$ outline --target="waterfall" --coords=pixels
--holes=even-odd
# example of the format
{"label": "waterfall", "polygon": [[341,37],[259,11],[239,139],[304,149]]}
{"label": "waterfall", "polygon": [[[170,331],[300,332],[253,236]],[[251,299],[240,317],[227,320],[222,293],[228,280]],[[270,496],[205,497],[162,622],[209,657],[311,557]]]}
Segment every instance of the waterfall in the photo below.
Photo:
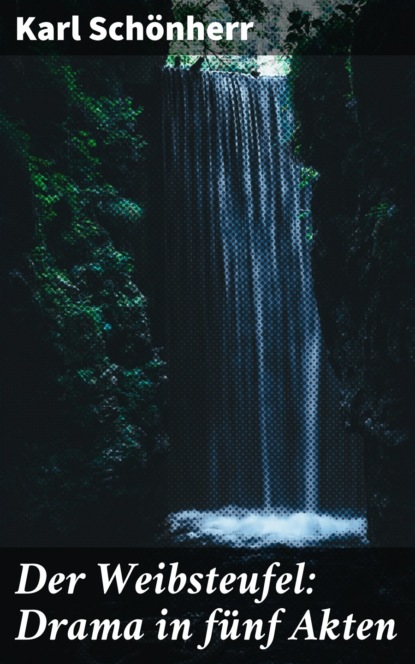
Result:
{"label": "waterfall", "polygon": [[167,272],[166,299],[170,376],[170,427],[172,434],[173,509],[178,510],[182,524],[193,514],[192,530],[201,514],[260,514],[265,518],[317,514],[321,511],[320,442],[321,417],[328,419],[321,405],[323,367],[320,323],[313,288],[310,254],[310,221],[311,187],[304,181],[302,164],[292,155],[293,114],[286,77],[254,77],[213,72],[194,73],[179,69],[164,69],[163,76],[164,187],[166,203],[165,230]]}

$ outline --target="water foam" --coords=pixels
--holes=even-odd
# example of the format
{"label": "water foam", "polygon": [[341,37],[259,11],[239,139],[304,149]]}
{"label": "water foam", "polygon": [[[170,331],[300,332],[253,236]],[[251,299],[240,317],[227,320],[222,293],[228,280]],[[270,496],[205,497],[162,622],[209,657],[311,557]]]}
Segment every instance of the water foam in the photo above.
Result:
{"label": "water foam", "polygon": [[320,544],[335,539],[348,541],[352,538],[357,538],[361,544],[366,544],[366,519],[360,517],[350,518],[315,512],[295,512],[290,513],[265,511],[252,511],[230,507],[215,511],[205,511],[191,510],[174,513],[169,516],[169,527],[173,537],[182,542],[196,543],[198,541],[236,546],[263,546],[277,544],[283,544],[289,546],[300,546]]}

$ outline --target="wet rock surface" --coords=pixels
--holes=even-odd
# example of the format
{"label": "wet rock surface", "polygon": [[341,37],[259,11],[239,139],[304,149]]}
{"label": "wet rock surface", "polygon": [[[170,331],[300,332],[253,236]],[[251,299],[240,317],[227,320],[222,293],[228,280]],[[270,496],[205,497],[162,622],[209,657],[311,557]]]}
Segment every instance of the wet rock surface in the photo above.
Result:
{"label": "wet rock surface", "polygon": [[[314,231],[313,266],[316,292],[324,337],[331,363],[342,385],[342,411],[345,428],[362,436],[365,452],[368,534],[371,544],[377,546],[411,546],[415,543],[414,480],[414,331],[415,309],[413,297],[415,263],[414,200],[413,196],[414,148],[415,71],[414,57],[352,56],[302,57],[295,70],[294,95],[300,125],[295,138],[298,153],[319,172],[312,205]],[[356,40],[360,39],[358,26]]]}

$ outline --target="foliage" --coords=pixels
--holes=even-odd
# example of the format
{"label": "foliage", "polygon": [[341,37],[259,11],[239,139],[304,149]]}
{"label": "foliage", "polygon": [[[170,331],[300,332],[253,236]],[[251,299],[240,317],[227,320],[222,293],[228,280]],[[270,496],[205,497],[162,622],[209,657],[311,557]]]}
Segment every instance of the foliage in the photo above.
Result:
{"label": "foliage", "polygon": [[[223,55],[211,55],[205,55],[200,67],[201,71],[220,71],[244,73],[249,73],[256,68],[257,64],[256,58],[245,56]],[[185,54],[180,56],[180,67],[187,69],[198,64],[200,56],[196,55],[187,55]],[[171,67],[176,66],[176,60],[177,56],[173,55],[169,55],[166,60],[166,66]]]}
{"label": "foliage", "polygon": [[185,23],[187,15],[193,15],[195,20],[206,21],[208,16],[211,14],[219,21],[226,16],[234,20],[245,21],[250,21],[254,17],[260,20],[264,18],[268,10],[266,3],[262,0],[246,0],[244,3],[239,0],[209,0],[173,0],[173,9],[176,19]]}
{"label": "foliage", "polygon": [[308,186],[314,181],[318,178],[318,172],[314,168],[310,167],[305,167],[305,166],[301,168],[301,174],[300,181],[298,186],[301,190]]}
{"label": "foliage", "polygon": [[170,48],[170,55],[201,55],[205,57],[212,53],[220,58],[227,55],[238,55],[252,58],[258,55],[258,40],[262,40],[260,53],[268,51],[267,45],[276,43],[278,31],[277,21],[280,11],[278,5],[259,0],[173,0],[172,6],[175,19],[184,23],[189,15],[206,25],[212,21],[226,22],[225,21],[255,22],[255,28],[254,39],[249,40],[245,43],[240,41],[226,42],[227,41],[213,42],[207,38],[201,43],[189,41],[190,42],[173,43]]}
{"label": "foliage", "polygon": [[326,19],[322,17],[314,18],[311,12],[296,9],[288,13],[289,28],[285,40],[287,52],[295,54],[308,54],[315,53],[319,49],[326,49],[326,54],[334,53],[339,54],[349,53],[354,31],[354,26],[367,0],[357,0],[356,2],[344,4],[337,4]]}
{"label": "foliage", "polygon": [[[285,56],[260,56],[218,55],[214,55],[210,54],[205,56],[200,66],[200,71],[218,71],[232,73],[239,73],[257,76],[265,75],[270,76],[284,76],[288,75],[290,68],[289,58]],[[194,65],[200,64],[200,56],[194,55],[182,55],[180,58],[180,68],[189,69]],[[166,60],[166,67],[176,67],[178,63],[177,56],[169,55]]]}
{"label": "foliage", "polygon": [[[30,434],[30,421],[22,426],[15,419],[12,427],[13,449],[9,449],[7,463],[14,457],[23,477],[22,449],[28,450],[26,478],[34,498],[29,519],[33,527],[41,520],[50,522],[56,512],[55,531],[67,534],[79,530],[80,515],[112,496],[115,505],[118,496],[126,495],[131,500],[140,496],[141,469],[165,444],[160,424],[159,389],[163,380],[164,363],[151,345],[146,300],[135,282],[135,256],[128,238],[135,238],[143,210],[136,200],[125,195],[105,175],[112,170],[115,181],[118,162],[135,174],[144,143],[136,128],[142,110],[129,98],[116,93],[98,97],[83,90],[78,70],[65,60],[49,56],[31,63],[30,93],[42,88],[50,105],[40,111],[49,115],[51,140],[38,141],[39,129],[33,126],[33,117],[20,105],[19,95],[27,94],[29,74],[24,71],[16,97],[3,102],[0,129],[13,148],[27,175],[33,203],[33,227],[29,249],[24,255],[17,249],[2,280],[25,283],[30,292],[24,301],[8,301],[9,315],[20,325],[24,317],[28,326],[36,311],[40,315],[43,340],[49,349],[42,359],[38,385],[48,409],[43,412],[44,438],[34,431]],[[25,333],[34,335],[35,354],[37,329],[34,323]],[[20,63],[15,60],[11,62],[14,77],[18,76]],[[122,229],[123,241],[116,240],[113,228]],[[9,381],[25,380],[18,372]],[[60,414],[58,423],[50,409],[54,409]],[[64,114],[59,112],[59,101],[63,102]],[[20,350],[12,347],[9,351],[13,354]]]}

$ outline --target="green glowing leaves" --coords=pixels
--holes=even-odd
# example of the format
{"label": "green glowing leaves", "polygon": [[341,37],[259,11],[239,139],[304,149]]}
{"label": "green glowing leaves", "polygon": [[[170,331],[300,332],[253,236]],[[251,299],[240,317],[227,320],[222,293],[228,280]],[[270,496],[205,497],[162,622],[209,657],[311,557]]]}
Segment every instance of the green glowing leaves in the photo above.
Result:
{"label": "green glowing leaves", "polygon": [[389,202],[384,201],[371,207],[369,211],[365,216],[370,219],[374,219],[376,224],[381,223],[386,220],[393,217],[396,210],[395,206]]}
{"label": "green glowing leaves", "polygon": [[315,169],[311,167],[307,167],[303,166],[301,169],[301,177],[299,185],[300,190],[308,186],[314,182],[318,178],[319,174]]}
{"label": "green glowing leaves", "polygon": [[298,217],[300,221],[305,221],[305,237],[308,242],[312,242],[314,238],[314,234],[313,229],[311,218],[311,210],[309,209],[301,210],[299,217]]}

